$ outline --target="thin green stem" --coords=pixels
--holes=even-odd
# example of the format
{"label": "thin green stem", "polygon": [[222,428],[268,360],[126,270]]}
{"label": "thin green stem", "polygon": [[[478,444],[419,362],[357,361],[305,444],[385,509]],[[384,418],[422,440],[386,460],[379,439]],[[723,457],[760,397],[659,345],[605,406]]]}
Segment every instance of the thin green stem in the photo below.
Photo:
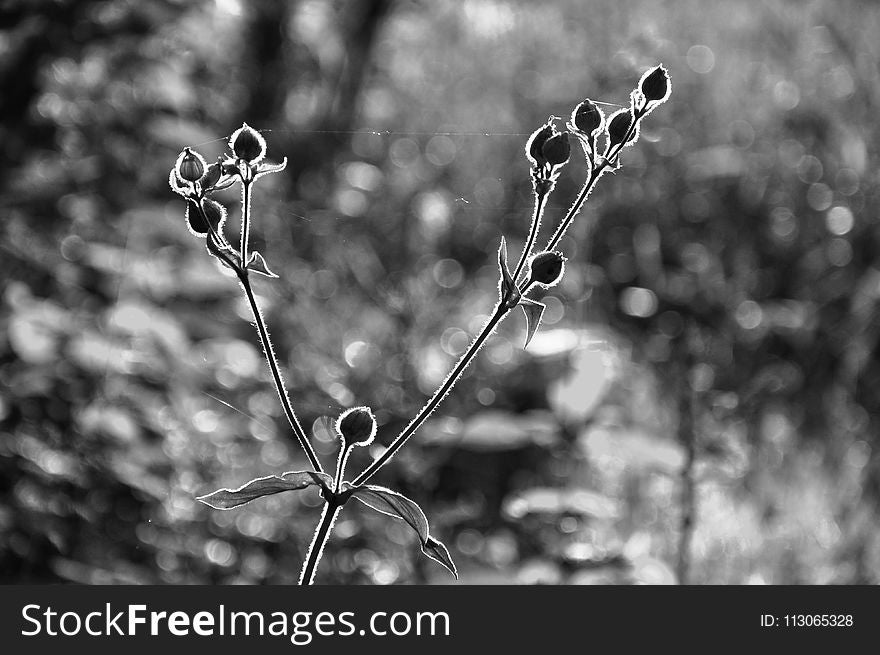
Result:
{"label": "thin green stem", "polygon": [[384,464],[388,462],[440,403],[455,384],[497,325],[509,312],[511,308],[507,308],[505,302],[500,302],[493,315],[475,339],[444,382],[435,392],[426,404],[415,417],[392,442],[387,449],[366,468],[351,484],[355,485],[362,484],[375,474]]}
{"label": "thin green stem", "polygon": [[236,272],[243,288],[253,313],[256,327],[260,337],[267,360],[283,410],[296,437],[307,456],[313,469],[318,472],[323,472],[322,466],[293,409],[291,401],[287,393],[285,385],[263,316],[251,287],[247,270],[243,268],[237,268]]}
{"label": "thin green stem", "polygon": [[535,206],[529,233],[528,238],[512,276],[513,281],[516,282],[534,245],[538,233],[540,228],[541,219],[549,192],[543,193],[535,192]]}
{"label": "thin green stem", "polygon": [[312,585],[314,578],[315,572],[334,523],[342,506],[335,499],[327,502],[324,506],[320,520],[316,528],[299,580],[299,585]]}

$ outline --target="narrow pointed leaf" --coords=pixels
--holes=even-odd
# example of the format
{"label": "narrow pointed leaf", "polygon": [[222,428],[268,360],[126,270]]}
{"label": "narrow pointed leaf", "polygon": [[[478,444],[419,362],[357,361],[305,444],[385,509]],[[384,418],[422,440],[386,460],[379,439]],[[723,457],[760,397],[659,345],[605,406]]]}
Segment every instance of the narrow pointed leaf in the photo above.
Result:
{"label": "narrow pointed leaf", "polygon": [[261,275],[272,278],[278,278],[278,275],[271,271],[262,255],[258,252],[254,251],[251,256],[248,265],[248,269]]}
{"label": "narrow pointed leaf", "polygon": [[507,260],[506,240],[502,235],[499,251],[499,267],[501,272],[500,289],[501,297],[502,301],[509,298],[508,303],[513,303],[510,307],[514,306],[519,299],[521,294],[513,279],[508,267]]}
{"label": "narrow pointed leaf", "polygon": [[527,298],[521,298],[520,303],[525,315],[527,323],[527,328],[526,339],[523,348],[525,349],[534,336],[540,325],[541,318],[546,307],[544,304]]}
{"label": "narrow pointed leaf", "polygon": [[255,177],[254,179],[270,174],[282,171],[286,168],[287,162],[286,156],[279,164],[275,164],[263,161],[258,165]]}
{"label": "narrow pointed leaf", "polygon": [[418,534],[422,551],[425,555],[441,564],[458,579],[457,570],[446,547],[440,542],[430,535],[428,521],[418,504],[403,495],[383,487],[374,485],[364,485],[355,487],[345,484],[342,490],[350,492],[351,496],[374,510],[403,520]]}
{"label": "narrow pointed leaf", "polygon": [[258,498],[283,492],[301,490],[313,486],[329,488],[332,484],[332,479],[328,474],[311,471],[295,471],[284,473],[280,476],[272,475],[255,479],[235,489],[224,488],[197,498],[201,502],[215,509],[228,510],[245,504]]}
{"label": "narrow pointed leaf", "polygon": [[442,543],[429,535],[427,540],[422,545],[422,552],[430,558],[438,562],[450,571],[457,580],[458,578],[457,570],[446,546]]}
{"label": "narrow pointed leaf", "polygon": [[210,191],[217,191],[224,190],[232,186],[237,180],[235,177],[229,176],[224,176],[221,180],[211,187]]}

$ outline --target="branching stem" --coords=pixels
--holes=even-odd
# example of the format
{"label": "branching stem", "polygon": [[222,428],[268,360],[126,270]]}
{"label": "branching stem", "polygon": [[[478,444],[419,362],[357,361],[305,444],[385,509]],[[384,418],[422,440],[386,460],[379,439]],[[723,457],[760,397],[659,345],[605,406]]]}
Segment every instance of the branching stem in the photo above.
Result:
{"label": "branching stem", "polygon": [[[442,401],[456,383],[464,371],[499,323],[508,315],[512,308],[506,306],[506,297],[497,306],[492,317],[473,341],[464,355],[446,379],[416,416],[392,442],[384,452],[378,457],[353,481],[354,485],[363,484],[390,460]],[[637,110],[635,119],[621,144],[609,151],[606,158],[592,167],[585,183],[574,203],[559,226],[548,244],[546,250],[552,250],[561,239],[586,200],[597,181],[619,154],[621,149],[635,129],[640,118],[645,114]],[[515,281],[523,266],[536,237],[547,194],[537,194],[534,214],[528,241],[517,265],[517,272],[512,276]],[[520,284],[520,291],[524,296],[533,286],[527,280]]]}
{"label": "branching stem", "polygon": [[440,403],[455,384],[481,347],[501,320],[505,317],[510,310],[505,307],[504,303],[500,303],[491,318],[471,344],[467,351],[447,378],[417,415],[395,439],[383,453],[377,458],[353,481],[353,485],[359,485],[365,482],[380,468],[389,461]]}
{"label": "branching stem", "polygon": [[269,335],[262,313],[254,295],[246,269],[237,268],[236,272],[254,315],[254,321],[261,340],[268,364],[285,414],[298,441],[305,452],[313,469],[318,472],[323,472],[323,468],[296,415],[292,406]]}
{"label": "branching stem", "polygon": [[527,241],[511,278],[516,282],[531,252],[538,234],[544,209],[546,205],[546,200],[549,195],[549,191],[542,193],[536,191],[535,198],[535,206],[529,233]]}

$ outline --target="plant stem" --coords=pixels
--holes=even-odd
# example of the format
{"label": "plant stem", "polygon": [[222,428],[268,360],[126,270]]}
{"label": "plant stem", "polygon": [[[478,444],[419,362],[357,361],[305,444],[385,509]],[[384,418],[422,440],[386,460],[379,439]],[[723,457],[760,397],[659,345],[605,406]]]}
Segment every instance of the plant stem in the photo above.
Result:
{"label": "plant stem", "polygon": [[[387,449],[366,468],[351,484],[355,485],[363,484],[394,456],[397,452],[441,402],[455,384],[499,322],[511,311],[512,307],[506,307],[507,298],[503,298],[495,310],[494,314],[471,344],[467,351],[446,379],[416,416],[392,442]],[[629,135],[633,133],[639,120],[644,114],[638,110],[622,143],[610,150],[606,159],[593,167],[577,198],[549,242],[546,250],[551,250],[557,245],[584,203],[595,184],[626,143]],[[536,237],[547,194],[538,194],[528,241],[517,265],[517,269],[513,276],[514,283],[521,270]],[[519,288],[523,295],[533,286],[525,279]]]}
{"label": "plant stem", "polygon": [[320,520],[316,528],[301,574],[299,582],[300,585],[312,585],[316,569],[336,518],[341,508],[341,504],[331,499],[324,506]]}
{"label": "plant stem", "polygon": [[541,219],[549,192],[543,193],[536,192],[535,201],[535,206],[528,238],[512,276],[513,281],[516,282],[533,247],[540,227]]}
{"label": "plant stem", "polygon": [[[251,286],[244,258],[237,264],[222,252],[218,250],[215,254],[235,271],[251,307],[255,322],[266,357],[282,407],[300,445],[305,452],[314,470],[323,473],[323,468],[300,423],[292,407],[264,319]],[[247,226],[249,222],[249,195],[250,182],[243,182],[243,207],[241,255],[246,254],[247,242]],[[219,243],[220,238],[210,223],[200,203],[196,203],[203,219],[208,226],[211,233]]]}
{"label": "plant stem", "polygon": [[546,250],[553,250],[564,235],[570,225],[584,203],[595,184],[602,175],[604,167],[608,165],[603,162],[592,169],[577,198],[547,244]]}
{"label": "plant stem", "polygon": [[367,480],[380,468],[389,461],[440,403],[455,384],[499,322],[510,312],[503,301],[497,307],[492,317],[471,344],[456,366],[446,379],[416,416],[394,440],[385,451],[368,466],[351,484],[355,485],[361,485]]}
{"label": "plant stem", "polygon": [[241,183],[242,187],[242,216],[240,234],[240,252],[242,267],[246,269],[248,265],[248,248],[250,224],[250,206],[251,182],[243,179]]}
{"label": "plant stem", "polygon": [[345,468],[352,449],[352,445],[347,447],[341,447],[340,450],[337,462],[335,475],[333,485],[333,489],[334,493],[340,493]]}
{"label": "plant stem", "polygon": [[262,313],[257,302],[250,284],[247,270],[239,267],[236,272],[249,302],[272,376],[285,414],[298,441],[305,452],[314,470],[318,472],[323,472],[323,468],[294,411],[287,391]]}

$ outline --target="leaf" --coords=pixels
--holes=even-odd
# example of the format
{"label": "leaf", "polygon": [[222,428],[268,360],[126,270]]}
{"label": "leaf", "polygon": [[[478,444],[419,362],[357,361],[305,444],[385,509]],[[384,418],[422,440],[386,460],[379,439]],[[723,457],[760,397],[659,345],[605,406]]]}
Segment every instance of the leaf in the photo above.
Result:
{"label": "leaf", "polygon": [[176,172],[176,167],[171,169],[169,176],[169,184],[173,192],[178,194],[185,198],[189,198],[191,191],[190,185],[186,184],[182,179],[180,179]]}
{"label": "leaf", "polygon": [[237,263],[239,259],[238,256],[222,235],[214,233],[208,235],[206,245],[208,252],[225,266],[234,270],[234,267],[230,265],[229,260]]}
{"label": "leaf", "polygon": [[319,486],[323,488],[329,488],[332,484],[332,479],[328,474],[311,471],[295,471],[284,473],[280,476],[272,475],[255,479],[236,489],[223,488],[212,493],[196,498],[201,502],[215,509],[228,510],[240,506],[258,498],[287,491],[293,491],[305,489],[311,486]]}
{"label": "leaf", "polygon": [[264,161],[260,162],[258,165],[254,179],[270,174],[279,172],[285,169],[287,164],[287,158],[285,157],[280,163],[276,164]]}
{"label": "leaf", "polygon": [[527,322],[527,330],[526,339],[523,348],[526,348],[539,328],[541,319],[546,306],[542,303],[526,298],[522,298],[519,303],[524,312]]}
{"label": "leaf", "polygon": [[514,307],[521,297],[518,287],[516,285],[508,268],[507,259],[506,240],[502,235],[499,251],[499,265],[502,277],[500,281],[500,290],[502,303],[506,301],[509,307]]}
{"label": "leaf", "polygon": [[259,252],[254,251],[251,256],[247,268],[251,271],[272,278],[277,278],[280,277],[270,270],[263,256]]}
{"label": "leaf", "polygon": [[402,519],[415,530],[419,537],[423,553],[446,568],[458,579],[457,570],[446,547],[430,535],[428,521],[418,504],[402,495],[386,488],[374,485],[366,485],[354,487],[347,484],[342,488],[353,497],[369,507],[384,514]]}

